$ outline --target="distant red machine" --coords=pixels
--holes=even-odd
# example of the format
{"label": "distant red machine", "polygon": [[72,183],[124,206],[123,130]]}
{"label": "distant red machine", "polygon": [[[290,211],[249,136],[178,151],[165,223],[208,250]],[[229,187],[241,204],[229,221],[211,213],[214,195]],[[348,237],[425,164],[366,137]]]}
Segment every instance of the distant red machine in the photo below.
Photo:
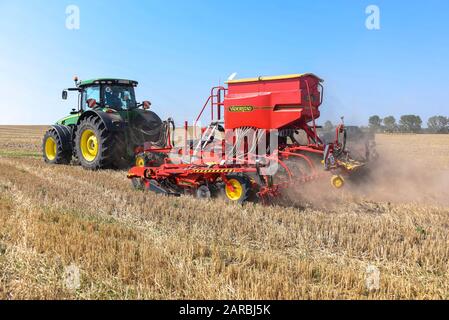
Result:
{"label": "distant red machine", "polygon": [[[185,124],[185,140],[182,146],[172,147],[171,131],[167,130],[167,146],[153,146],[138,150],[136,166],[130,169],[128,176],[133,182],[134,187],[148,189],[159,193],[179,195],[184,193],[193,194],[199,197],[212,197],[223,193],[231,201],[243,202],[253,199],[265,202],[277,196],[292,183],[296,185],[308,182],[330,174],[332,185],[338,189],[344,185],[344,175],[349,173],[364,165],[350,158],[349,153],[346,149],[346,133],[343,123],[337,127],[334,141],[330,143],[323,143],[317,133],[316,119],[320,116],[319,108],[323,100],[323,80],[311,73],[280,76],[251,78],[228,81],[227,88],[221,86],[212,88],[210,95],[200,112],[194,124],[194,129],[205,114],[205,110],[210,109],[210,124],[202,129],[199,139],[188,139],[189,125]],[[274,174],[266,169],[274,164],[277,169]]]}

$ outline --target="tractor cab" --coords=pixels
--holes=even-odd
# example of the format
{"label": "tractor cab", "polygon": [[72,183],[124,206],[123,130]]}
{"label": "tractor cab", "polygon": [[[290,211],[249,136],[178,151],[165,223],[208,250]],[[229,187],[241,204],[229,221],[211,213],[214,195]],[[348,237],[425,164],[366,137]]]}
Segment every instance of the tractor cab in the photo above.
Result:
{"label": "tractor cab", "polygon": [[105,85],[103,92],[103,102],[105,107],[113,109],[118,111],[123,110],[128,110],[136,108],[137,104],[134,93],[134,88],[129,86],[117,85]]}
{"label": "tractor cab", "polygon": [[138,85],[138,81],[119,79],[93,79],[95,80],[90,80],[79,82],[78,86],[81,90],[80,108],[83,109],[87,107],[94,108],[102,108],[111,109],[117,111],[131,110],[139,107],[136,100],[134,88]]}
{"label": "tractor cab", "polygon": [[145,101],[140,104],[137,102],[134,88],[138,85],[138,81],[122,79],[102,78],[83,81],[79,81],[76,77],[75,80],[76,88],[65,89],[62,94],[63,100],[67,99],[67,91],[79,91],[78,107],[78,111],[74,110],[73,114],[96,108],[112,111],[126,111],[136,109],[140,107],[148,110],[151,104],[149,101]]}

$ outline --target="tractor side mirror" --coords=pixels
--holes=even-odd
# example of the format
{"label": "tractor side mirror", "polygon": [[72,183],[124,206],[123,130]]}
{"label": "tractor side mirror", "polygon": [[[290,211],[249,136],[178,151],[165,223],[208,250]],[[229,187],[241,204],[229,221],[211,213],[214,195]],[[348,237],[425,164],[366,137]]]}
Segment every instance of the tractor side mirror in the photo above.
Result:
{"label": "tractor side mirror", "polygon": [[97,103],[96,99],[90,98],[92,99],[88,99],[86,102],[89,108],[94,108],[97,104]]}
{"label": "tractor side mirror", "polygon": [[62,93],[62,98],[63,100],[67,100],[67,98],[68,94],[66,90],[63,90]]}
{"label": "tractor side mirror", "polygon": [[143,101],[143,109],[146,110],[150,109],[151,103],[150,101]]}

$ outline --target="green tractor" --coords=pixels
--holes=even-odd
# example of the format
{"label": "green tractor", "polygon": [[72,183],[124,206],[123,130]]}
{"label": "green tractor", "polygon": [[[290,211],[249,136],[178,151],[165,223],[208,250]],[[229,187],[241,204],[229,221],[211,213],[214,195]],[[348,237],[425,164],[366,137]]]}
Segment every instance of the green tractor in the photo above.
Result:
{"label": "green tractor", "polygon": [[172,120],[162,121],[157,114],[149,110],[151,104],[148,100],[141,103],[136,102],[134,87],[139,83],[132,80],[102,78],[85,81],[80,81],[75,77],[75,87],[63,90],[62,97],[65,101],[70,90],[78,93],[78,108],[71,111],[70,115],[58,121],[48,129],[43,139],[43,155],[45,162],[52,164],[67,164],[73,161],[87,169],[120,168],[129,166],[135,161],[135,154],[144,147],[147,142],[156,145],[165,145],[165,138],[166,126],[173,125]]}

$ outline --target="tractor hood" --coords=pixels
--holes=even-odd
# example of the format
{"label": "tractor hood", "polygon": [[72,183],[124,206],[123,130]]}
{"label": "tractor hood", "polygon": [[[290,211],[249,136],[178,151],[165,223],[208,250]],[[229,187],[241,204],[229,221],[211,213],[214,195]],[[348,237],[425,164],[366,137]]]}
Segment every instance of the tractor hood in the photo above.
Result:
{"label": "tractor hood", "polygon": [[69,126],[70,125],[76,125],[81,114],[82,113],[75,113],[77,114],[72,114],[61,119],[56,122],[56,124],[65,125]]}

